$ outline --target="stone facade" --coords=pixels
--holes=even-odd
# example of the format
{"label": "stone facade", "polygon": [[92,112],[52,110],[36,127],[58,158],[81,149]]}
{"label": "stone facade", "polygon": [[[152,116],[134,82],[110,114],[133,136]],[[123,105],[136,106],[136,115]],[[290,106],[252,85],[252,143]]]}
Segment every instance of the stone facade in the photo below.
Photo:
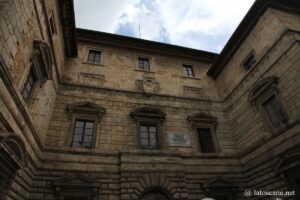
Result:
{"label": "stone facade", "polygon": [[[245,190],[278,191],[291,191],[289,196],[276,196],[283,199],[299,199],[300,191],[300,124],[300,42],[300,6],[297,1],[257,0],[231,38],[220,55],[208,52],[99,32],[75,28],[73,0],[47,1],[0,0],[0,156],[0,199],[18,200],[25,199],[66,199],[123,200],[146,199],[166,199],[195,200],[211,197],[217,199],[245,199]],[[74,147],[75,135],[78,120],[93,122],[92,137],[89,148]],[[148,142],[155,141],[153,148],[144,148],[141,134],[142,126],[156,129],[156,139],[148,138]],[[144,70],[139,66],[140,58],[149,62],[150,69]],[[91,51],[100,54],[99,62],[90,62]],[[210,138],[203,142],[200,130],[209,130]],[[267,199],[269,196],[257,196],[253,193],[250,199]],[[29,96],[24,96],[24,87],[29,87]],[[192,72],[185,72],[186,68],[192,67]],[[28,80],[31,74],[34,85]]]}

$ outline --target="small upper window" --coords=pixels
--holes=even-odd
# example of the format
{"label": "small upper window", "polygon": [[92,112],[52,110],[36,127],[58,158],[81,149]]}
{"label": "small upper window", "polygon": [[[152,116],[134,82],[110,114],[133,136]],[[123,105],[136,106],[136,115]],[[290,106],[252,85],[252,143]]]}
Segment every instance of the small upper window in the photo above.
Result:
{"label": "small upper window", "polygon": [[183,64],[182,67],[183,71],[183,75],[187,77],[195,77],[194,70],[193,71],[193,66],[191,65]]}
{"label": "small upper window", "polygon": [[76,120],[75,125],[74,134],[73,136],[72,147],[81,148],[92,148],[93,140],[94,125],[94,121]]}
{"label": "small upper window", "polygon": [[150,71],[150,62],[149,58],[138,57],[138,69],[146,71]]}
{"label": "small upper window", "polygon": [[243,62],[243,66],[246,71],[248,71],[250,68],[251,70],[251,68],[256,62],[255,56],[253,52],[246,58],[247,59]]}
{"label": "small upper window", "polygon": [[100,64],[101,62],[101,51],[93,50],[89,50],[87,62],[90,63],[96,64]]}
{"label": "small upper window", "polygon": [[34,84],[35,84],[37,80],[35,74],[34,74],[32,69],[31,68],[28,74],[22,90],[22,95],[24,99],[24,100],[28,100],[28,99],[31,94],[33,90]]}

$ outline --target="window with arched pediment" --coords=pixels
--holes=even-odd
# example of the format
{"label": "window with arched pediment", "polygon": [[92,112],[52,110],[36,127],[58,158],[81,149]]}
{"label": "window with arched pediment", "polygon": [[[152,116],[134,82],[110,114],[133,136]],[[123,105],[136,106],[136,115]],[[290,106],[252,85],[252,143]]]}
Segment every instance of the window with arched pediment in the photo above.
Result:
{"label": "window with arched pediment", "polygon": [[30,67],[28,71],[27,72],[25,80],[24,80],[22,88],[21,93],[23,97],[26,102],[30,101],[30,99],[33,99],[34,94],[38,87],[42,85],[45,81],[51,79],[52,75],[52,55],[51,50],[47,43],[43,41],[34,41],[33,44],[33,50],[30,59]]}
{"label": "window with arched pediment", "polygon": [[249,94],[249,103],[254,106],[255,106],[266,125],[272,132],[277,132],[286,128],[288,124],[288,117],[283,104],[280,98],[278,88],[278,78],[274,77],[269,77],[264,79],[263,79],[256,84],[252,89]]}
{"label": "window with arched pediment", "polygon": [[78,102],[80,103],[75,103],[67,106],[67,111],[69,115],[69,119],[73,122],[71,124],[69,136],[67,140],[67,146],[70,146],[74,148],[94,148],[95,146],[98,125],[106,111],[106,109],[99,106],[93,103],[89,102]]}
{"label": "window with arched pediment", "polygon": [[166,114],[159,110],[155,108],[146,107],[142,107],[137,109],[130,113],[131,117],[136,120],[137,124],[137,144],[138,148],[143,149],[160,149],[162,146],[161,142],[162,140],[162,124],[165,118]]}
{"label": "window with arched pediment", "polygon": [[0,199],[5,199],[13,181],[18,170],[23,168],[27,166],[27,155],[25,146],[20,138],[13,134],[14,133],[0,131]]}
{"label": "window with arched pediment", "polygon": [[275,161],[274,170],[276,175],[282,178],[282,179],[286,184],[287,188],[292,192],[293,190],[292,195],[296,197],[295,199],[300,199],[300,149],[298,146],[298,148],[290,150],[279,155],[277,160]]}
{"label": "window with arched pediment", "polygon": [[188,120],[191,124],[192,128],[196,133],[197,149],[202,153],[218,153],[219,151],[218,141],[217,139],[216,132],[217,118],[216,118],[205,113],[197,113],[187,117],[187,122]]}

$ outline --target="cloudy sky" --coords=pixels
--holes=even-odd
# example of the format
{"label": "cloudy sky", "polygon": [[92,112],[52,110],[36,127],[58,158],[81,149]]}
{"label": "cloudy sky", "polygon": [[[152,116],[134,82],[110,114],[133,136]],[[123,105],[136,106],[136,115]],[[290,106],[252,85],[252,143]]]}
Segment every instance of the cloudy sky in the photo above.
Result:
{"label": "cloudy sky", "polygon": [[139,37],[139,25],[141,38],[144,39],[167,43],[219,53],[226,43],[233,32],[254,2],[254,0],[74,0],[75,4],[76,26],[80,28],[90,29],[100,31],[135,37]]}

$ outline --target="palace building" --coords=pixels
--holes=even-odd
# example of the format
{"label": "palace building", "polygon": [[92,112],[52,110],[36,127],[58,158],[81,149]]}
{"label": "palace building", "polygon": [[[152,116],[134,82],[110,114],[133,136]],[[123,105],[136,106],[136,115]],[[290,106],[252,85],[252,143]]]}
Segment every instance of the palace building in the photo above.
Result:
{"label": "palace building", "polygon": [[[263,199],[300,199],[300,0],[257,0],[246,15],[220,54],[113,34],[76,28],[73,0],[0,0],[0,196],[0,200],[200,200],[206,198],[222,200]],[[282,192],[269,196],[272,191]]]}

